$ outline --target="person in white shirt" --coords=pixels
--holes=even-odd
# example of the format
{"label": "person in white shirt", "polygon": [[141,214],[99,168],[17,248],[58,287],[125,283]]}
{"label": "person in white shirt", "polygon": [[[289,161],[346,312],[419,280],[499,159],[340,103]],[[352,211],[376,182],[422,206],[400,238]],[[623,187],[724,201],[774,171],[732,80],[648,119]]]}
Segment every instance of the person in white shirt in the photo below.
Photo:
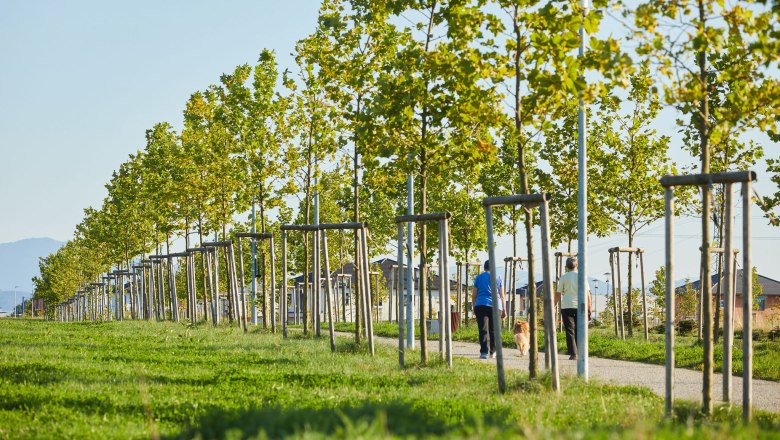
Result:
{"label": "person in white shirt", "polygon": [[[578,272],[577,274],[578,262],[573,256],[566,259],[566,273],[561,276],[557,283],[555,301],[556,305],[560,303],[561,307],[561,316],[563,323],[566,337],[567,351],[570,360],[577,360],[577,310],[579,305],[578,294]],[[591,304],[590,290],[586,280],[587,304],[588,317],[590,318]]]}

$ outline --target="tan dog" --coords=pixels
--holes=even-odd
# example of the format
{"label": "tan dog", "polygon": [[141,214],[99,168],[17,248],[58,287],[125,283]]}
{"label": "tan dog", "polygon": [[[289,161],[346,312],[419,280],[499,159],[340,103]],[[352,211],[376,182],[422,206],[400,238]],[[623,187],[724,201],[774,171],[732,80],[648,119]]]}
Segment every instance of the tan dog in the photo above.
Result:
{"label": "tan dog", "polygon": [[530,335],[528,322],[519,320],[518,319],[514,325],[513,331],[514,335],[514,339],[518,348],[520,352],[520,356],[524,356],[528,353],[529,345],[529,341]]}

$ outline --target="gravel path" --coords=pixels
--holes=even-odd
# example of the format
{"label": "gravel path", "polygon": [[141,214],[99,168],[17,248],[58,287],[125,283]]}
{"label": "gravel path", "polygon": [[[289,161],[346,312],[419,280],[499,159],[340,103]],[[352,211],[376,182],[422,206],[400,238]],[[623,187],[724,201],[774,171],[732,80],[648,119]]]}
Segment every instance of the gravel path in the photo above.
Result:
{"label": "gravel path", "polygon": [[[665,393],[665,366],[634,362],[590,357],[589,368],[589,377],[607,383],[648,387],[653,392],[663,397]],[[702,373],[692,370],[675,368],[675,398],[701,402],[702,392]],[[774,412],[780,412],[780,382],[753,379],[753,407],[759,409]],[[453,341],[453,356],[457,356],[495,364],[495,360],[479,360],[479,344],[457,341]],[[520,357],[517,349],[503,348],[505,368],[528,370],[528,357]],[[576,361],[568,360],[568,356],[559,354],[558,363],[562,375],[576,375]],[[732,383],[732,402],[736,405],[742,405],[742,377],[734,376]],[[713,380],[713,398],[717,404],[722,399],[722,375],[715,373]],[[438,355],[438,341],[429,341],[430,356]],[[376,337],[376,341],[397,346],[397,339]],[[543,367],[544,353],[540,353],[540,371]]]}

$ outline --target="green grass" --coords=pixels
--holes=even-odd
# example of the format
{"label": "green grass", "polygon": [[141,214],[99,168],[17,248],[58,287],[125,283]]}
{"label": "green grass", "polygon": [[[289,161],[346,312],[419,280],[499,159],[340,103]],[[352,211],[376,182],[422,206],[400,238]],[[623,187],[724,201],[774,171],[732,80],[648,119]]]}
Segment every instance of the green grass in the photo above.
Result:
{"label": "green grass", "polygon": [[[663,365],[665,361],[665,348],[664,335],[650,333],[648,341],[645,341],[640,328],[633,338],[620,339],[615,337],[613,329],[603,328],[591,328],[589,332],[589,352],[591,356]],[[753,341],[753,378],[780,381],[780,341]],[[703,370],[703,345],[693,336],[676,336],[675,341],[675,362],[678,367],[699,370]],[[453,335],[454,340],[478,343],[478,330],[473,323],[468,326],[462,325]],[[397,324],[379,322],[374,324],[375,335],[396,338],[398,333]],[[735,339],[732,353],[734,374],[742,374],[742,339]],[[714,349],[715,371],[720,372],[722,365],[722,343],[718,342]],[[502,333],[503,347],[515,347],[513,336],[509,330]],[[337,323],[336,328],[341,331],[354,331],[354,323]],[[563,333],[558,333],[558,344],[559,352],[565,352],[565,338]],[[540,330],[539,343],[540,348],[544,345]],[[435,335],[431,339],[437,339]]]}
{"label": "green grass", "polygon": [[451,371],[437,362],[426,369],[414,364],[399,370],[393,348],[378,343],[375,359],[345,337],[338,340],[338,353],[330,353],[326,338],[312,339],[297,335],[285,341],[280,336],[253,330],[248,336],[226,327],[163,323],[128,322],[63,324],[34,321],[0,320],[0,438],[282,438],[373,438],[384,437],[513,438],[524,436],[534,438],[778,438],[780,415],[758,413],[754,423],[742,426],[738,408],[720,407],[714,416],[706,419],[697,414],[696,405],[680,403],[672,420],[663,419],[663,400],[645,389],[596,384],[564,377],[560,396],[549,390],[549,376],[531,382],[523,372],[508,371],[508,393],[496,394],[495,370],[488,364],[457,358]]}
{"label": "green grass", "polygon": [[[633,338],[626,338],[625,342],[614,336],[614,329],[591,329],[589,350],[592,355],[608,358],[630,360],[663,365],[665,357],[665,348],[664,335],[650,333],[647,342],[640,330]],[[753,341],[753,377],[767,380],[780,381],[780,342],[772,341]],[[696,337],[686,336],[675,336],[675,361],[677,366],[697,370],[703,370],[703,347]],[[742,339],[735,339],[732,351],[732,360],[734,374],[742,374]],[[722,367],[723,346],[720,340],[714,347],[715,372],[720,372]]]}

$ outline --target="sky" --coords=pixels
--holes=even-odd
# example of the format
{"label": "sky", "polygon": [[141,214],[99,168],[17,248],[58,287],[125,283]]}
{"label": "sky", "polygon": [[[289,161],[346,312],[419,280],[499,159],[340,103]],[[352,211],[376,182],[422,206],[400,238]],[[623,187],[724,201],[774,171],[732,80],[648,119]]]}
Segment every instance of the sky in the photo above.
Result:
{"label": "sky", "polygon": [[3,60],[0,70],[0,210],[0,242],[46,236],[66,242],[88,206],[99,207],[106,194],[104,185],[127,156],[144,147],[145,130],[164,120],[180,128],[184,105],[192,93],[218,81],[221,74],[240,64],[255,63],[262,48],[275,49],[282,68],[293,66],[292,53],[295,43],[314,29],[319,1],[312,0],[256,1],[143,1],[121,2],[91,1],[47,1],[1,0],[0,5],[0,55]]}
{"label": "sky", "polygon": [[[121,2],[91,1],[43,1],[1,0],[0,5],[0,135],[0,210],[0,243],[35,237],[49,237],[63,241],[70,239],[76,224],[82,219],[84,207],[99,207],[106,194],[104,185],[127,156],[144,147],[144,131],[165,120],[180,129],[184,104],[192,93],[218,81],[221,74],[240,64],[254,63],[263,47],[276,51],[281,69],[294,67],[291,55],[295,42],[315,29],[318,0],[146,1]],[[761,273],[780,280],[780,267],[775,260],[775,248],[780,242],[780,229],[767,227],[757,208],[753,210],[754,240],[753,258]],[[698,221],[689,217],[678,220],[677,274],[681,277],[697,278]],[[636,245],[646,247],[646,276],[651,279],[655,270],[663,264],[663,225],[660,221],[639,234]],[[604,239],[590,239],[588,273],[602,280],[609,267],[606,248],[625,244],[625,239],[617,236]],[[510,255],[510,239],[499,239],[499,255]],[[762,193],[774,192],[762,175],[756,188]],[[739,213],[735,227],[740,229]]]}

